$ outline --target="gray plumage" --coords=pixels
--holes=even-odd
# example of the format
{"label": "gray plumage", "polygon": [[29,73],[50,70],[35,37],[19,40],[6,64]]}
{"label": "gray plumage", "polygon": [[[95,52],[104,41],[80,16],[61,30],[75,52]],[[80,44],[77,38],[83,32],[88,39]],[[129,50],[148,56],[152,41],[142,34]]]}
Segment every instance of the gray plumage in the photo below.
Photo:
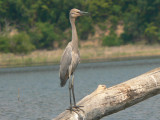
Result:
{"label": "gray plumage", "polygon": [[79,53],[74,52],[72,48],[73,48],[72,42],[69,42],[62,56],[60,64],[60,78],[61,82],[60,84],[62,88],[66,83],[69,78],[70,74],[71,76],[75,70],[77,66],[80,61],[79,49],[78,52]]}
{"label": "gray plumage", "polygon": [[[59,69],[60,83],[61,87],[63,87],[66,83],[69,78],[69,88],[70,104],[70,110],[73,110],[73,107],[76,108],[80,107],[81,106],[76,106],[74,91],[74,74],[75,70],[78,65],[80,61],[80,56],[78,48],[78,39],[77,32],[75,24],[75,19],[79,16],[81,16],[87,13],[88,12],[84,12],[77,9],[72,9],[70,12],[70,21],[72,29],[72,38],[71,42],[69,42],[63,53],[60,63],[60,71]],[[72,101],[71,96],[73,95],[74,106],[72,107]],[[72,75],[72,80],[71,78]]]}

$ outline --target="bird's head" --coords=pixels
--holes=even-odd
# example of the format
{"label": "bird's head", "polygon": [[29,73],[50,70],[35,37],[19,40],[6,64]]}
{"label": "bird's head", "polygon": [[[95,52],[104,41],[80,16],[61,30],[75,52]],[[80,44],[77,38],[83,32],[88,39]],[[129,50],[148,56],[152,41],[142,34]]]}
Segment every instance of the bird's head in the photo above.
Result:
{"label": "bird's head", "polygon": [[77,9],[73,8],[75,9],[71,9],[70,12],[70,17],[73,18],[77,18],[79,16],[85,15],[89,13],[87,12],[81,11]]}

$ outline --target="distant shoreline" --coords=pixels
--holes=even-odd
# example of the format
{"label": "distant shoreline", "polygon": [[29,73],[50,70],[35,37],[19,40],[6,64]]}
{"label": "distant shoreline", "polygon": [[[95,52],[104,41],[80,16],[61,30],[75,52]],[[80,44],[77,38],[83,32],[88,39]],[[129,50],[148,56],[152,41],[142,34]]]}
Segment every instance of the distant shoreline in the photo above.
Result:
{"label": "distant shoreline", "polygon": [[[160,57],[160,45],[150,45],[152,46],[146,45],[122,45],[124,46],[112,47],[95,47],[93,46],[80,48],[81,59],[81,63],[94,62],[117,61],[124,60],[139,59],[152,58],[156,58]],[[60,64],[59,63],[60,59],[64,49],[56,49],[58,50],[53,50],[49,51],[45,50],[35,51],[30,54],[22,56],[18,55],[10,54],[12,53],[7,54],[1,53],[0,56],[0,68],[15,67],[35,66]]]}

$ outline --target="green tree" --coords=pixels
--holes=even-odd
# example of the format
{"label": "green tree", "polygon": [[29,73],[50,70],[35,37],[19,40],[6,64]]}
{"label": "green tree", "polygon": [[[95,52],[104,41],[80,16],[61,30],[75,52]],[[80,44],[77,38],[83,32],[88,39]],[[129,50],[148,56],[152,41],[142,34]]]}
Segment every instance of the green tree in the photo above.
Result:
{"label": "green tree", "polygon": [[0,52],[5,52],[6,53],[10,52],[9,47],[9,39],[6,35],[4,36],[5,35],[0,35]]}
{"label": "green tree", "polygon": [[119,46],[123,43],[122,39],[119,38],[116,34],[112,28],[110,31],[110,34],[107,36],[103,37],[102,41],[103,39],[102,44],[104,46]]}
{"label": "green tree", "polygon": [[15,35],[11,37],[10,36],[9,44],[9,48],[12,53],[19,54],[25,54],[29,53],[35,49],[34,45],[31,43],[30,38],[28,34],[24,32],[20,32],[20,33]]}
{"label": "green tree", "polygon": [[106,19],[111,13],[110,8],[111,10],[112,4],[112,0],[106,0],[108,1],[104,0],[97,0],[99,1],[95,0],[88,0],[87,2],[88,10],[92,16],[92,18],[96,21],[102,21]]}
{"label": "green tree", "polygon": [[[139,0],[123,0],[124,3],[122,5],[122,11],[124,12],[123,17],[123,22],[124,20],[125,29],[124,27],[125,32],[122,36],[125,40],[126,44],[127,42],[126,38],[130,38],[128,39],[129,43],[131,41],[136,42],[137,38],[140,39],[145,39],[147,37],[146,41],[149,42],[151,42],[151,36],[155,38],[153,42],[157,41],[159,39],[157,39],[153,36],[150,34],[151,35],[146,35],[146,31],[149,31],[147,30],[152,28],[148,27],[153,23],[157,26],[159,26],[160,24],[158,21],[159,12],[160,8],[157,6],[160,6],[160,1],[156,0],[149,1]],[[147,41],[148,40],[150,41]]]}
{"label": "green tree", "polygon": [[45,49],[43,48],[52,49],[53,47],[54,41],[58,39],[58,38],[54,31],[55,31],[54,28],[54,26],[52,24],[39,22],[38,24],[37,22],[35,28],[30,31],[30,35],[33,43],[36,47],[38,49]]}
{"label": "green tree", "polygon": [[148,24],[146,29],[145,30],[145,34],[148,39],[148,41],[149,43],[160,42],[158,36],[159,38],[158,33],[158,27],[156,26],[152,23],[151,23],[149,24]]}
{"label": "green tree", "polygon": [[77,29],[78,31],[79,36],[81,40],[85,40],[88,39],[88,35],[91,34],[95,33],[94,32],[93,23],[91,18],[87,16],[88,17],[82,16],[84,17],[79,20],[81,21],[78,21]]}

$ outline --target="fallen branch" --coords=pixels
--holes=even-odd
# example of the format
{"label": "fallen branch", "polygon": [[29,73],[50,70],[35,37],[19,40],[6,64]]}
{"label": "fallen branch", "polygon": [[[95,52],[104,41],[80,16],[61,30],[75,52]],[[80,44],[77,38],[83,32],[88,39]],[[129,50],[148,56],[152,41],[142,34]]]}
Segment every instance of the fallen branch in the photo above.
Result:
{"label": "fallen branch", "polygon": [[131,106],[140,102],[144,100],[160,93],[160,68],[158,68],[132,79],[125,82],[112,87],[108,88],[107,89],[105,85],[99,85],[97,89],[92,93],[89,95],[85,97],[80,101],[79,100],[78,105],[83,106],[82,110],[77,111],[77,113],[68,111],[68,110],[65,111],[55,118],[52,120],[97,120],[103,117],[117,112]]}

